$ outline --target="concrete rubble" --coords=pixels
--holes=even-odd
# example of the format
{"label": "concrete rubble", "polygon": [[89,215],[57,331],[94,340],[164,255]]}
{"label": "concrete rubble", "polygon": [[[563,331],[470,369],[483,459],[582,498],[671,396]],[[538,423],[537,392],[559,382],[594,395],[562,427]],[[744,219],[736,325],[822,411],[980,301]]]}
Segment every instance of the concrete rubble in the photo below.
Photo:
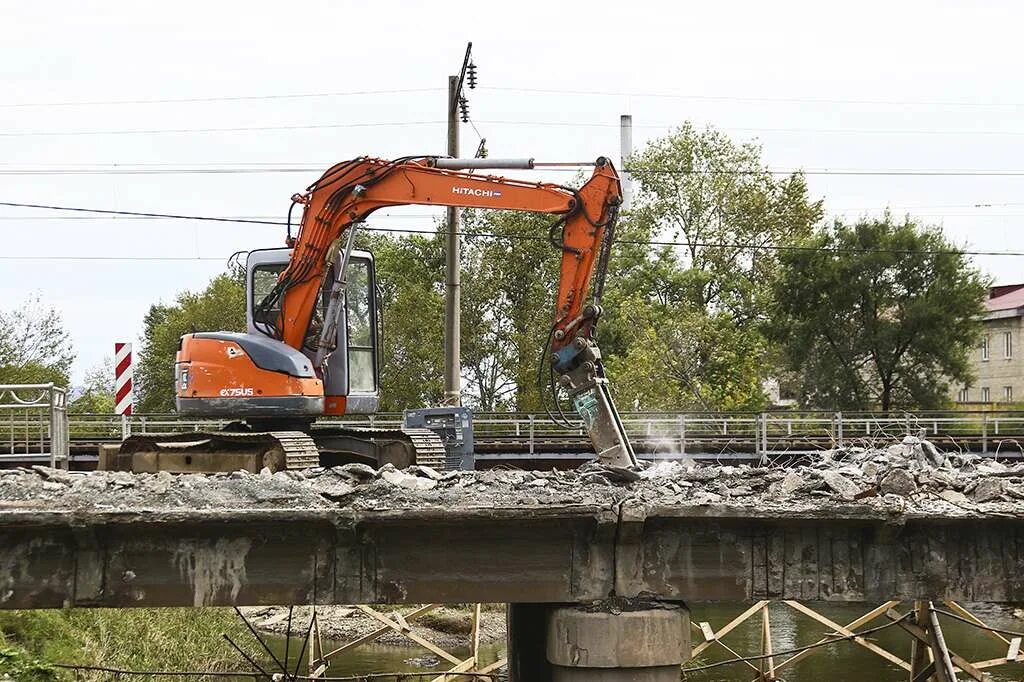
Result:
{"label": "concrete rubble", "polygon": [[639,472],[587,463],[574,470],[539,471],[501,470],[438,472],[420,465],[401,472],[388,464],[379,470],[360,464],[287,472],[252,474],[240,471],[226,474],[133,474],[122,472],[70,473],[38,466],[27,469],[0,470],[0,509],[89,510],[148,509],[152,510],[299,509],[392,509],[432,507],[516,507],[568,505],[611,506],[627,498],[653,505],[734,507],[739,514],[767,510],[780,514],[813,512],[816,507],[831,513],[837,505],[866,507],[893,515],[908,513],[942,516],[1024,516],[1024,463],[1009,464],[974,455],[941,453],[928,441],[908,436],[902,442],[880,449],[849,448],[824,451],[791,466],[700,465],[690,461],[661,461]]}

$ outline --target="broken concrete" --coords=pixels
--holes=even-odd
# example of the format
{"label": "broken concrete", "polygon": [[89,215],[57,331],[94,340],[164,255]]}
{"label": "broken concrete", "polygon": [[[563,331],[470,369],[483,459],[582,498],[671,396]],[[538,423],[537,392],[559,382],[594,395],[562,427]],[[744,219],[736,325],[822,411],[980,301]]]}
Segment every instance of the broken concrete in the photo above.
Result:
{"label": "broken concrete", "polygon": [[197,474],[63,473],[40,467],[0,472],[0,608],[81,604],[126,605],[484,601],[565,602],[644,594],[682,600],[772,598],[856,600],[948,597],[969,600],[1024,600],[1016,545],[1024,546],[1024,464],[1007,465],[967,455],[951,455],[935,467],[925,440],[885,448],[825,451],[816,461],[793,467],[711,466],[664,462],[639,472],[589,465],[574,471],[520,471],[438,472],[422,467],[374,470],[358,465],[296,472]]}

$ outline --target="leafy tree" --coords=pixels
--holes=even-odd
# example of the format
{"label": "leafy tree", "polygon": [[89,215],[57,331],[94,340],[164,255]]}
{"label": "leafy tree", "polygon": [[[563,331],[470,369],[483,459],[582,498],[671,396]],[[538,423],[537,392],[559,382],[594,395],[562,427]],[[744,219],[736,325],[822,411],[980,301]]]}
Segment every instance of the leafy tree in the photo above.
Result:
{"label": "leafy tree", "polygon": [[113,360],[109,357],[105,357],[103,361],[89,370],[85,375],[82,393],[70,403],[69,410],[74,413],[85,414],[109,414],[114,412],[115,404],[115,382]]}
{"label": "leafy tree", "polygon": [[838,222],[801,242],[805,249],[788,251],[781,256],[782,271],[776,282],[775,337],[782,343],[789,366],[801,377],[802,402],[810,406],[838,409],[938,408],[948,401],[950,380],[965,384],[970,378],[968,355],[978,341],[987,282],[960,251],[947,241],[939,228],[922,226],[909,217],[899,223],[887,215],[880,219],[864,219],[851,226]]}
{"label": "leafy tree", "polygon": [[444,236],[439,234],[427,237],[414,235],[398,238],[363,236],[360,240],[361,246],[372,249],[375,255],[383,325],[380,362],[381,378],[381,411],[393,411],[441,403],[443,395]]}
{"label": "leafy tree", "polygon": [[58,311],[44,306],[37,295],[26,300],[20,307],[8,312],[0,311],[0,383],[53,383],[64,386],[68,384],[70,371],[75,355],[71,338]]}
{"label": "leafy tree", "polygon": [[517,212],[466,211],[464,215],[465,231],[501,235],[496,238],[469,239],[463,253],[462,298],[462,361],[464,382],[468,400],[482,410],[536,410],[541,406],[537,384],[538,364],[553,321],[554,304],[561,253],[546,239],[552,216]]}
{"label": "leafy tree", "polygon": [[[805,179],[798,173],[778,180],[762,163],[758,146],[736,143],[713,129],[699,131],[689,124],[652,143],[629,164],[640,185],[634,208],[621,227],[622,236],[613,254],[601,340],[620,395],[628,400],[638,398],[642,408],[753,409],[764,405],[761,380],[776,373],[771,348],[763,333],[772,294],[771,283],[780,266],[773,246],[791,243],[811,233],[822,214],[822,202],[809,200]],[[674,242],[652,248],[650,241]]]}
{"label": "leafy tree", "polygon": [[244,270],[235,268],[215,277],[201,293],[181,292],[172,305],[154,304],[144,318],[143,336],[134,380],[140,411],[151,412],[169,411],[174,409],[174,361],[181,335],[197,331],[245,331],[245,295]]}

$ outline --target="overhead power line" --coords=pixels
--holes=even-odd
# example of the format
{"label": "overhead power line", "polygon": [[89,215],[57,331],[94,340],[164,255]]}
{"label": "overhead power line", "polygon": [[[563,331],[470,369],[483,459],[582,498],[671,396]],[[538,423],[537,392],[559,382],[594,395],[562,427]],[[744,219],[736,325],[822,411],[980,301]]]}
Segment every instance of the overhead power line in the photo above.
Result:
{"label": "overhead power line", "polygon": [[174,103],[191,103],[270,100],[336,97],[401,94],[439,91],[443,88],[429,87],[427,88],[415,88],[329,92],[272,94],[202,97],[104,100],[32,102],[11,102],[0,104],[0,108],[69,107],[111,105],[140,105]]}
{"label": "overhead power line", "polygon": [[192,128],[150,129],[52,131],[21,131],[0,133],[0,137],[86,136],[160,134],[224,133],[233,132],[274,131],[352,128],[397,127],[444,124],[443,120],[422,120],[424,121],[367,122],[328,124],[305,124],[293,125]]}
{"label": "overhead power line", "polygon": [[[176,167],[172,164],[104,164],[92,168],[63,166],[59,167],[27,167],[0,163],[0,176],[112,175],[259,174],[283,174],[320,172],[331,166],[333,161],[316,164],[289,164],[225,163],[221,168],[216,164],[197,164]],[[867,176],[980,177],[1015,177],[1024,176],[1024,169],[971,169],[871,168],[803,168],[781,169],[721,170],[708,169],[690,170],[675,168],[628,166],[623,171],[635,174],[648,173],[678,175],[755,175],[763,173],[786,176],[798,173],[808,176]],[[578,173],[578,168],[544,168],[543,173]]]}
{"label": "overhead power line", "polygon": [[[0,133],[0,137],[114,136],[119,135],[217,133],[358,128],[415,126],[446,124],[444,120],[420,120],[414,121],[337,123],[254,126],[142,129],[10,131]],[[1011,137],[1024,136],[1024,131],[982,130],[878,129],[852,128],[722,127],[721,130],[731,132],[803,134],[878,135],[907,135]],[[595,121],[564,121],[484,120],[474,119],[478,124],[533,127],[618,128],[620,124]],[[680,122],[666,123],[634,124],[635,128],[666,130],[678,127]]]}
{"label": "overhead power line", "polygon": [[[729,242],[686,242],[674,240],[640,240],[618,239],[615,243],[654,246],[692,246],[704,248],[727,248],[769,251],[792,251],[846,253],[886,253],[902,255],[922,255],[957,254],[979,256],[1024,256],[1023,251],[942,250],[914,250],[859,248],[834,249],[825,247]],[[127,211],[0,201],[0,206],[49,210],[185,220],[286,226],[287,222],[269,220]],[[470,237],[531,241],[549,241],[549,235],[506,234],[487,232],[460,231],[461,236]],[[358,229],[369,231],[395,233],[435,235],[450,234],[443,230],[417,230],[363,226]],[[0,256],[1,260],[48,259],[64,260],[85,259],[101,260],[108,257],[94,256],[86,257],[64,256],[7,256]],[[163,260],[158,257],[139,257],[146,260]],[[209,258],[193,257],[185,260],[209,260]],[[181,260],[172,256],[171,260]]]}
{"label": "overhead power line", "polygon": [[[695,101],[713,101],[766,103],[835,104],[902,106],[925,106],[987,108],[1024,108],[1024,103],[974,100],[924,100],[869,98],[778,97],[655,91],[646,91],[516,87],[480,87],[484,90],[521,94],[677,99]],[[0,108],[36,108],[168,104],[299,99],[406,94],[443,91],[441,87],[420,87],[416,88],[381,89],[293,93],[281,93],[165,98],[109,99],[101,100],[67,100],[32,102],[9,102],[0,104]]]}
{"label": "overhead power line", "polygon": [[[971,135],[994,136],[1024,136],[1024,131],[974,130],[889,129],[839,128],[796,128],[774,127],[741,127],[723,126],[720,130],[734,132],[761,132],[802,134],[809,133],[817,134],[890,135]],[[493,125],[552,127],[575,127],[620,128],[620,123],[580,121],[530,121],[508,120],[484,120],[478,122]],[[681,126],[677,123],[667,123],[633,124],[633,128],[668,129]]]}
{"label": "overhead power line", "polygon": [[586,96],[604,96],[679,99],[702,101],[719,101],[769,103],[834,104],[917,106],[1016,108],[1024,107],[1024,103],[1012,102],[936,100],[899,100],[877,99],[824,98],[802,97],[764,97],[752,96],[695,94],[690,93],[613,90],[594,90],[508,87],[485,87],[481,89],[527,94]]}

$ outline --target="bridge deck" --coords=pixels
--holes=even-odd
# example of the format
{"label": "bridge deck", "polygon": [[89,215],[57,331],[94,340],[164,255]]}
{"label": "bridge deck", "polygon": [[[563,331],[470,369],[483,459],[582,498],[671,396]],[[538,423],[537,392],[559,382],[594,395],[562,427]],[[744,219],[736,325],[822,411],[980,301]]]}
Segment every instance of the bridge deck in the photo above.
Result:
{"label": "bridge deck", "polygon": [[[771,598],[873,602],[893,598],[946,598],[971,601],[1024,601],[1024,524],[1013,496],[1021,482],[1014,469],[972,474],[918,471],[919,487],[908,497],[882,495],[873,481],[846,468],[845,479],[857,488],[855,495],[838,483],[814,487],[825,471],[712,467],[670,471],[660,478],[614,483],[619,474],[592,469],[581,472],[458,472],[437,481],[394,472],[360,482],[337,469],[298,479],[287,476],[186,476],[20,471],[0,476],[0,608],[310,603],[577,602],[608,597],[642,595],[690,602]],[[938,497],[959,488],[972,495],[981,487],[990,501]],[[811,490],[781,491],[798,475]]]}

